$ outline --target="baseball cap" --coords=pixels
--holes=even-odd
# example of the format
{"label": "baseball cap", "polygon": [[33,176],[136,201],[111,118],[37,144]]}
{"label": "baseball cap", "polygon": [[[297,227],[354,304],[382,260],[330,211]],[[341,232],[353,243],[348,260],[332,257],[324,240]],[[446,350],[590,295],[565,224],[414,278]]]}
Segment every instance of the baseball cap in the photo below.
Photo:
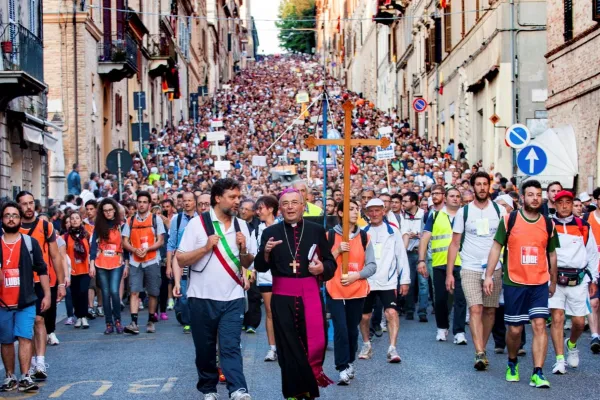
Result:
{"label": "baseball cap", "polygon": [[558,192],[555,198],[555,202],[564,197],[568,197],[573,200],[574,196],[570,191],[566,190],[560,190],[562,191]]}
{"label": "baseball cap", "polygon": [[579,194],[578,198],[583,202],[591,201],[592,200],[588,193],[587,192],[583,192]]}
{"label": "baseball cap", "polygon": [[375,199],[372,199],[367,203],[366,208],[377,206],[384,207],[384,203],[381,199],[377,198],[373,198]]}

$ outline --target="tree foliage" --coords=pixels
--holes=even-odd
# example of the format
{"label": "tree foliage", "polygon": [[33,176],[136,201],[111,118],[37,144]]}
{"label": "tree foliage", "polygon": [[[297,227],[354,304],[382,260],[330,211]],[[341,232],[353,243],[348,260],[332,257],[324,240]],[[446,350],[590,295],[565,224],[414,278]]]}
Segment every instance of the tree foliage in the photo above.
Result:
{"label": "tree foliage", "polygon": [[[316,28],[316,9],[315,0],[283,0],[280,5],[279,14],[280,21],[275,22],[280,31],[278,35],[281,47],[291,52],[312,53],[312,49],[316,46],[316,41],[314,28]],[[302,30],[304,29],[312,29],[310,30]]]}

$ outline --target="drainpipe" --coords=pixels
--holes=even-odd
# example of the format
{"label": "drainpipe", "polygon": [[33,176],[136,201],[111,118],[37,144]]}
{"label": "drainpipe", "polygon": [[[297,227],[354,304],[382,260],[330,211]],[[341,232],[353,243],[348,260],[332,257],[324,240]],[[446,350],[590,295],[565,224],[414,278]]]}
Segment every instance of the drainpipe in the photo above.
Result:
{"label": "drainpipe", "polygon": [[75,129],[74,133],[75,149],[74,156],[75,154],[75,163],[78,163],[79,144],[78,131],[78,114],[77,110],[78,104],[78,93],[77,70],[78,60],[77,37],[76,17],[77,11],[77,0],[73,0],[73,15],[72,19],[73,29],[73,46],[74,44],[73,53],[73,68],[74,90],[74,117]]}
{"label": "drainpipe", "polygon": [[[518,122],[516,91],[516,68],[515,29],[515,14],[514,10],[515,6],[514,0],[510,0],[510,13],[511,29],[510,36],[511,34],[510,46],[511,68],[511,79],[512,101],[512,116],[511,125]],[[512,165],[513,173],[517,174],[516,156],[517,158],[516,151],[513,147],[512,152]]]}

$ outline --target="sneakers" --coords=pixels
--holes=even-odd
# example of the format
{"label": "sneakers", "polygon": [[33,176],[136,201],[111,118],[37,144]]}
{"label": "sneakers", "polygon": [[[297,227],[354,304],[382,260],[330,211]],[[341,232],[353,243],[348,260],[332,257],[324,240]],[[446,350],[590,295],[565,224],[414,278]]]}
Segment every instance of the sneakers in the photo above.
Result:
{"label": "sneakers", "polygon": [[401,361],[401,359],[395,347],[391,346],[388,349],[387,355],[387,359],[388,363],[400,363]]}
{"label": "sneakers", "polygon": [[590,350],[595,354],[599,354],[600,352],[600,337],[595,337],[591,339]]}
{"label": "sneakers", "polygon": [[144,310],[144,303],[140,298],[139,303],[138,309],[140,310]]}
{"label": "sneakers", "polygon": [[146,329],[147,333],[155,333],[156,331],[154,322],[150,321],[149,321],[146,326]]}
{"label": "sneakers", "polygon": [[60,343],[55,333],[53,332],[47,335],[47,344],[53,346],[59,345]]}
{"label": "sneakers", "polygon": [[115,325],[115,327],[117,334],[122,334],[124,331],[124,329],[122,325],[120,320],[116,320]]}
{"label": "sneakers", "polygon": [[74,325],[74,324],[76,320],[76,318],[74,317],[68,317],[65,321],[64,325]]}
{"label": "sneakers", "polygon": [[254,334],[256,333],[256,329],[252,327],[248,327],[246,330],[246,333],[250,334]]}
{"label": "sneakers", "polygon": [[447,329],[439,329],[438,327],[436,337],[436,341],[447,341],[448,331]]}
{"label": "sneakers", "polygon": [[243,388],[241,388],[230,394],[230,400],[251,400],[252,398],[248,392],[247,394],[247,390]]}
{"label": "sneakers", "polygon": [[543,372],[542,373],[541,370],[532,375],[530,381],[530,386],[538,388],[550,388],[550,384],[548,380],[544,377]]}
{"label": "sneakers", "polygon": [[475,357],[474,368],[478,371],[483,371],[487,369],[488,361],[487,363],[487,358],[484,351],[479,353],[476,353]]}
{"label": "sneakers", "polygon": [[554,374],[558,374],[562,375],[567,373],[566,369],[567,363],[564,358],[563,359],[557,360],[555,364],[553,366],[552,373]]}
{"label": "sneakers", "polygon": [[221,368],[218,368],[219,381],[220,383],[224,383],[226,382],[226,378]]}
{"label": "sneakers", "polygon": [[457,345],[467,345],[467,340],[464,333],[458,333],[454,336],[454,340],[453,343]]}
{"label": "sneakers", "polygon": [[106,330],[104,332],[105,335],[108,335],[114,333],[114,328],[112,324],[106,324]]}
{"label": "sneakers", "polygon": [[564,324],[564,330],[571,330],[572,326],[572,321],[569,317],[568,320],[567,318]]}
{"label": "sneakers", "polygon": [[220,397],[219,396],[217,393],[209,393],[204,395],[204,400],[219,400]]}
{"label": "sneakers", "polygon": [[169,319],[168,314],[166,313],[160,313],[160,320],[161,320],[165,321]]}
{"label": "sneakers", "polygon": [[276,361],[277,359],[277,354],[275,350],[271,349],[269,349],[264,359],[265,362],[269,362]]}
{"label": "sneakers", "polygon": [[173,299],[171,298],[170,298],[167,303],[167,311],[171,311],[175,309],[174,308],[175,303]]}
{"label": "sneakers", "polygon": [[96,313],[93,307],[89,307],[88,310],[87,318],[91,320],[94,320],[96,317]]}
{"label": "sneakers", "polygon": [[497,354],[503,354],[504,352],[504,348],[498,347],[497,346],[494,350],[494,353]]}
{"label": "sneakers", "polygon": [[32,376],[34,380],[39,381],[44,381],[46,380],[48,376],[47,371],[48,365],[46,364],[36,364],[33,368],[33,372]]}
{"label": "sneakers", "polygon": [[518,354],[516,355],[521,356],[525,356],[526,354],[526,350],[524,348],[521,348],[518,350]]}
{"label": "sneakers", "polygon": [[136,335],[139,334],[139,328],[137,324],[138,323],[136,323],[132,321],[129,325],[124,328],[124,332],[127,333]]}
{"label": "sneakers", "polygon": [[89,328],[89,324],[87,319],[88,318],[84,317],[82,318],[81,319],[81,328],[83,329],[87,329]]}
{"label": "sneakers", "polygon": [[82,319],[80,318],[78,318],[75,323],[74,326],[74,328],[78,329],[81,328],[82,324]]}
{"label": "sneakers", "polygon": [[183,328],[183,333],[186,334],[190,334],[191,332],[191,326],[189,325],[185,325]]}
{"label": "sneakers", "polygon": [[348,373],[348,369],[346,369],[339,372],[339,376],[338,385],[343,386],[349,385],[351,379]]}
{"label": "sneakers", "polygon": [[371,343],[363,343],[363,345],[360,352],[358,356],[359,359],[362,359],[366,360],[371,358],[373,353],[373,349],[372,348]]}
{"label": "sneakers", "polygon": [[97,307],[96,315],[99,317],[104,317],[104,311],[102,306],[98,306],[100,307]]}
{"label": "sneakers", "polygon": [[355,368],[353,363],[350,363],[347,369],[350,379],[354,379],[355,377]]}
{"label": "sneakers", "polygon": [[29,375],[26,375],[20,380],[18,384],[18,388],[20,392],[31,392],[36,391],[40,388],[39,387],[32,379]]}
{"label": "sneakers", "polygon": [[519,370],[519,365],[511,362],[508,362],[506,372],[506,381],[509,382],[518,382],[520,381]]}
{"label": "sneakers", "polygon": [[576,346],[574,348],[570,349],[568,345],[568,343],[569,339],[565,339],[565,347],[567,351],[567,363],[569,367],[573,368],[577,368],[579,365],[579,351]]}
{"label": "sneakers", "polygon": [[385,318],[383,318],[380,324],[380,326],[382,330],[382,332],[386,332],[388,331],[387,326],[387,322]]}
{"label": "sneakers", "polygon": [[12,375],[5,378],[1,387],[0,386],[0,391],[5,392],[13,391],[14,390],[18,387],[19,383],[16,376]]}

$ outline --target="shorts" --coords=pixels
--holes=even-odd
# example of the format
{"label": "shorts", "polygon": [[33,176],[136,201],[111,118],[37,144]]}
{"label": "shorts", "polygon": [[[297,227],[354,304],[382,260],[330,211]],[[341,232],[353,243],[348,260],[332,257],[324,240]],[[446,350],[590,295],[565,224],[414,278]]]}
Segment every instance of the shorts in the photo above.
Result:
{"label": "shorts", "polygon": [[20,310],[11,310],[1,307],[0,308],[0,344],[13,344],[17,338],[22,338],[32,340],[33,336],[33,331],[36,314],[36,305],[32,305]]}
{"label": "shorts", "polygon": [[600,299],[600,285],[597,286],[599,287],[594,296],[590,297],[590,300],[596,299]]}
{"label": "shorts", "polygon": [[160,293],[160,287],[162,282],[160,265],[157,263],[152,263],[143,268],[140,266],[130,266],[129,273],[129,285],[131,293],[138,293],[143,292],[145,287],[146,291],[149,296],[158,297]]}
{"label": "shorts", "polygon": [[260,293],[272,293],[272,286],[257,286],[259,290]]}
{"label": "shorts", "polygon": [[363,314],[369,314],[373,312],[373,307],[376,302],[376,298],[379,298],[385,310],[392,308],[396,308],[397,304],[396,290],[390,289],[392,290],[381,290],[371,291],[367,296],[364,303],[363,310]]}
{"label": "shorts", "polygon": [[548,284],[540,284],[542,285],[520,286],[503,285],[504,293],[504,320],[507,325],[516,326],[524,325],[530,320],[538,318],[546,319],[550,316],[548,307],[549,301],[549,293]]}
{"label": "shorts", "polygon": [[96,289],[100,289],[99,285],[100,281],[95,278],[97,277],[92,277],[94,278],[91,278],[89,286],[89,290],[97,291],[96,290]]}
{"label": "shorts", "polygon": [[39,316],[44,317],[44,316],[46,312],[41,312],[41,303],[44,297],[44,292],[41,283],[37,282],[36,284],[35,282],[34,289],[37,297],[36,304],[36,315]]}
{"label": "shorts", "polygon": [[467,270],[462,267],[460,272],[462,288],[469,308],[476,305],[483,305],[483,307],[494,308],[498,308],[500,295],[502,288],[502,269],[494,270],[493,281],[494,282],[492,294],[489,296],[485,295],[483,288],[483,282],[482,278],[483,274],[483,269],[480,271]]}
{"label": "shorts", "polygon": [[591,311],[591,305],[589,300],[588,285],[587,283],[583,283],[576,286],[565,286],[557,285],[555,293],[552,297],[549,298],[548,305],[549,309],[556,309],[565,310],[566,314],[571,316],[580,317],[588,315]]}

